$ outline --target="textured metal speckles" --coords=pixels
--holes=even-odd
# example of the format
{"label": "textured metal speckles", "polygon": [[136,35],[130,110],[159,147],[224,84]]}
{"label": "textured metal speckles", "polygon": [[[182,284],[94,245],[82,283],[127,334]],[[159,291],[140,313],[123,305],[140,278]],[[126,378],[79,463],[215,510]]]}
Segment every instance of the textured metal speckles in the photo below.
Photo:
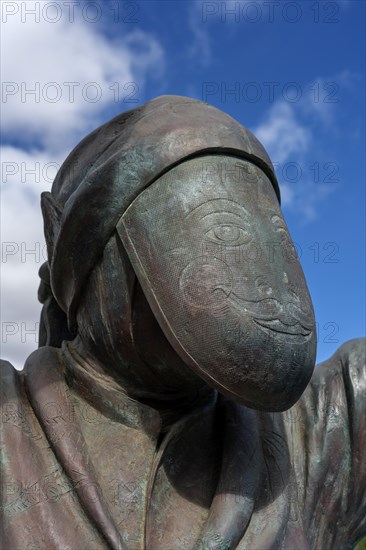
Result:
{"label": "textured metal speckles", "polygon": [[[234,157],[209,155],[188,160],[178,165],[158,179],[135,199],[117,225],[117,230],[151,307],[170,343],[191,368],[218,390],[238,401],[254,408],[276,410],[286,409],[296,402],[308,383],[314,366],[316,341],[314,316],[310,298],[298,259],[285,255],[283,245],[292,242],[279,207],[274,200],[270,211],[267,203],[273,192],[271,184],[263,173],[259,178],[257,166],[251,171],[249,162]],[[248,256],[255,248],[258,253],[248,261]],[[239,328],[239,332],[231,330],[234,325]],[[251,182],[254,173],[257,182]]]}

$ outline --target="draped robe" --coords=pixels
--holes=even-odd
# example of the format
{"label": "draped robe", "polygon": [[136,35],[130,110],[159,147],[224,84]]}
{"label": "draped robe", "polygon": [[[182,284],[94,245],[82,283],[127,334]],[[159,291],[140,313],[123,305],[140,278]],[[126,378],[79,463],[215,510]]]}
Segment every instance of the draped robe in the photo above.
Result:
{"label": "draped robe", "polygon": [[[17,372],[7,361],[2,364],[2,420],[1,424],[3,549],[96,549],[117,548],[162,550],[199,548],[278,549],[312,549],[351,548],[366,531],[365,469],[365,340],[357,339],[344,344],[331,359],[317,366],[310,384],[297,404],[284,413],[267,413],[254,411],[223,397],[213,390],[200,397],[189,410],[163,432],[159,411],[129,397],[111,378],[103,377],[79,359],[71,343],[64,343],[61,349],[44,347],[30,355],[22,372]],[[242,535],[235,545],[229,540],[237,528]]]}

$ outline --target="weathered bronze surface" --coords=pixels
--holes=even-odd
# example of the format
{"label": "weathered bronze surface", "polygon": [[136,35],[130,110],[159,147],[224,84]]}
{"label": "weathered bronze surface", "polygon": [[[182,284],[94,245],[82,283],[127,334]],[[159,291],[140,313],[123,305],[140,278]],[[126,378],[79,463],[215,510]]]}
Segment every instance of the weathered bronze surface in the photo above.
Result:
{"label": "weathered bronze surface", "polygon": [[316,333],[313,309],[306,282],[280,208],[278,186],[270,159],[255,137],[229,116],[198,100],[165,95],[106,123],[84,139],[69,156],[56,177],[51,193],[41,194],[49,261],[41,268],[39,298],[43,304],[39,349],[28,358],[21,374],[5,361],[2,366],[2,547],[8,549],[86,549],[213,550],[318,549],[351,548],[366,532],[366,483],[365,339],[353,340],[341,346],[333,357],[315,368]]}

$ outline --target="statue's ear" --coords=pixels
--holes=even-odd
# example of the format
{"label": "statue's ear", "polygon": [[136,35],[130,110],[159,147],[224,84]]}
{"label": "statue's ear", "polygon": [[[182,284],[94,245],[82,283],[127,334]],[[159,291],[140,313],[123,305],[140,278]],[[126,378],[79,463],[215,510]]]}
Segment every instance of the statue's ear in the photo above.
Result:
{"label": "statue's ear", "polygon": [[41,195],[41,206],[44,222],[44,231],[46,242],[49,262],[50,264],[53,257],[54,248],[57,237],[59,233],[62,214],[62,208],[50,192],[43,192]]}

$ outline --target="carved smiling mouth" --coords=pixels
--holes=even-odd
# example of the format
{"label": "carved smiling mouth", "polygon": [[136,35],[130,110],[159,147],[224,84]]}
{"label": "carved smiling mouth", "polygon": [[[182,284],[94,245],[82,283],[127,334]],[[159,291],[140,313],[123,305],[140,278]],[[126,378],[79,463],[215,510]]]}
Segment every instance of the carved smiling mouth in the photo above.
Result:
{"label": "carved smiling mouth", "polygon": [[298,322],[292,325],[287,325],[283,323],[278,319],[267,320],[261,319],[257,319],[253,318],[254,322],[263,330],[277,333],[277,335],[286,337],[294,337],[297,339],[301,336],[307,340],[311,337],[312,331],[302,325]]}
{"label": "carved smiling mouth", "polygon": [[230,297],[230,301],[233,306],[240,311],[241,314],[245,313],[250,316],[257,326],[268,335],[285,342],[306,342],[312,337],[312,329],[310,325],[310,313],[304,312],[293,304],[288,302],[285,309],[280,302],[272,298],[253,301],[244,300],[233,293]]}

